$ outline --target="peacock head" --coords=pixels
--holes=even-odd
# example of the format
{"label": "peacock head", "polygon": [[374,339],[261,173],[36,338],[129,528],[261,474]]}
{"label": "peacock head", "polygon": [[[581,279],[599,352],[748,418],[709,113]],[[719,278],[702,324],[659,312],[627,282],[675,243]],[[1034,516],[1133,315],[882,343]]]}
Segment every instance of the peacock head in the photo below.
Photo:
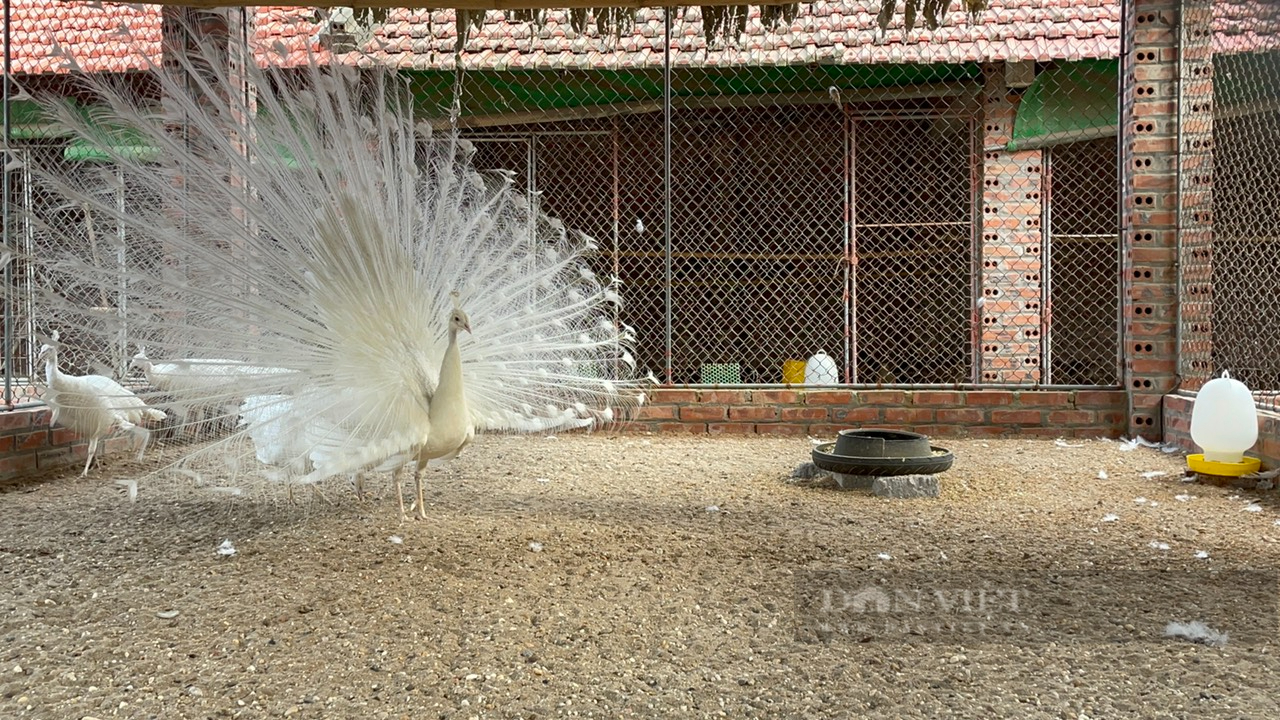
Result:
{"label": "peacock head", "polygon": [[132,359],[130,365],[131,368],[145,371],[149,370],[152,364],[146,353],[145,347],[140,345],[138,348],[138,352]]}
{"label": "peacock head", "polygon": [[41,347],[36,358],[36,363],[40,363],[56,356],[59,337],[58,331],[54,331],[51,336],[48,342]]}
{"label": "peacock head", "polygon": [[450,316],[449,325],[450,332],[455,333],[461,330],[471,333],[472,331],[469,323],[469,319],[465,312],[461,309],[458,292],[455,291],[450,295],[454,306]]}

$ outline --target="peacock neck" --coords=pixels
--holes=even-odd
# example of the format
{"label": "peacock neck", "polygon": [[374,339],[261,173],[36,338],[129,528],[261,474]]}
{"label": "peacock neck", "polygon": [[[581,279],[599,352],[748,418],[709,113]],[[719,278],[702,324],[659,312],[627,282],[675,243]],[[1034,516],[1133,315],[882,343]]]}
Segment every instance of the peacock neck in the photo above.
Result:
{"label": "peacock neck", "polygon": [[57,365],[57,352],[51,350],[48,354],[45,361],[46,381],[49,386],[53,386],[61,380],[62,376]]}
{"label": "peacock neck", "polygon": [[432,408],[447,407],[449,403],[461,402],[464,396],[462,378],[462,366],[458,341],[458,331],[451,328],[449,332],[449,340],[441,363],[439,384],[432,403]]}
{"label": "peacock neck", "polygon": [[419,462],[444,456],[455,451],[466,441],[470,428],[469,413],[466,404],[461,359],[457,339],[457,331],[450,329],[448,344],[441,362],[439,379],[435,392],[431,398],[429,411],[430,429],[426,444],[419,449]]}

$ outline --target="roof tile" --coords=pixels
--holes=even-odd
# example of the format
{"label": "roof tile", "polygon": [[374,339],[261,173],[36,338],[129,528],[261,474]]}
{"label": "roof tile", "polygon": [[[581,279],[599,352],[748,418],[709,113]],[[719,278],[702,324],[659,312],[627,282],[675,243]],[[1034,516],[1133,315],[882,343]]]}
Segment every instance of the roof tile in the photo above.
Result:
{"label": "roof tile", "polygon": [[[54,0],[13,0],[11,8],[12,66],[15,73],[34,74],[67,73],[73,68],[55,49],[55,42],[74,60],[79,69],[89,72],[120,72],[148,67],[160,60],[160,16],[158,7],[105,3],[96,6],[85,3],[65,3]],[[125,52],[117,34],[123,22],[132,29],[136,46]]]}
{"label": "roof tile", "polygon": [[[678,13],[673,22],[673,60],[682,67],[837,60],[846,63],[916,63],[976,61],[1074,59],[1118,56],[1119,48],[1120,0],[990,0],[990,7],[975,25],[961,9],[948,13],[943,26],[935,30],[893,28],[882,35],[877,28],[874,3],[863,0],[822,0],[802,6],[794,22],[768,28],[760,22],[760,8],[753,6],[736,48],[719,39],[707,46],[701,10],[694,6]],[[84,71],[120,72],[143,69],[160,61],[161,18],[159,6],[62,2],[58,0],[12,0],[15,73],[66,73],[71,67],[54,52],[55,39]],[[631,31],[615,42],[594,31],[575,33],[564,10],[546,12],[546,23],[536,32],[529,23],[513,23],[500,11],[486,12],[479,30],[470,34],[463,62],[467,68],[659,67],[663,57],[663,19],[659,8],[638,9]],[[366,46],[372,58],[350,54],[344,61],[422,68],[452,68],[455,31],[453,10],[395,9]],[[1280,3],[1257,0],[1214,0],[1215,47],[1220,53],[1280,49]],[[278,63],[276,47],[288,53],[287,64],[305,63],[319,27],[310,8],[257,7],[252,41],[261,63]],[[114,37],[123,23],[131,27],[135,42],[129,45]]]}
{"label": "roof tile", "polygon": [[[673,23],[673,61],[680,66],[712,66],[767,62],[807,62],[820,57],[852,63],[913,63],[1053,59],[1058,51],[1074,58],[1114,57],[1119,53],[1119,0],[993,0],[977,25],[961,9],[948,13],[943,26],[933,31],[921,27],[907,34],[899,27],[880,35],[874,14],[864,0],[823,1],[804,6],[793,23],[770,29],[761,24],[759,7],[752,6],[738,48],[728,48],[720,39],[709,47],[704,37],[702,13],[696,6],[679,12]],[[484,68],[499,63],[527,68],[579,66],[583,61],[595,66],[661,66],[663,19],[658,8],[638,9],[632,31],[615,42],[601,39],[595,29],[581,34],[574,32],[564,11],[549,11],[544,25],[534,32],[528,23],[509,23],[502,12],[489,11],[480,30],[471,33],[466,48],[466,67]],[[376,60],[405,67],[451,67],[455,31],[451,9],[431,12],[393,11],[393,21],[375,30],[374,41],[366,46]],[[274,7],[258,9],[259,31],[253,36],[261,43],[276,35],[291,32],[310,38],[318,27],[312,22],[297,23],[298,16],[311,10]],[[435,43],[377,47],[377,41],[402,36],[434,38]]]}

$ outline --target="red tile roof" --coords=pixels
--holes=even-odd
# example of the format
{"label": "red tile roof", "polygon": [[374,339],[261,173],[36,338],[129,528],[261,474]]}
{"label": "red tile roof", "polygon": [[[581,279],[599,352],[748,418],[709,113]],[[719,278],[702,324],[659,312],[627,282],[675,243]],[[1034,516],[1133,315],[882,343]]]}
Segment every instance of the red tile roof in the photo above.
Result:
{"label": "red tile roof", "polygon": [[[839,0],[807,3],[788,27],[764,28],[758,8],[752,8],[745,32],[735,48],[704,41],[701,12],[696,6],[681,11],[674,22],[673,61],[682,66],[832,62],[845,64],[1070,59],[1118,55],[1120,0],[994,0],[976,24],[962,11],[953,12],[939,30],[917,29],[907,33],[897,27],[880,36],[875,25],[876,0]],[[62,73],[68,69],[54,48],[61,47],[87,72],[117,72],[142,69],[160,60],[161,19],[159,6],[65,2],[58,0],[12,0],[13,64],[17,73]],[[570,28],[566,11],[549,11],[542,27],[507,21],[501,11],[487,12],[483,26],[468,39],[464,61],[466,68],[541,68],[652,67],[662,65],[662,18],[658,9],[641,9],[633,29],[618,40],[602,39],[594,30],[580,35]],[[456,34],[453,11],[399,9],[378,29],[368,47],[376,60],[403,67],[452,68]],[[1216,0],[1212,2],[1216,51],[1234,52],[1280,49],[1280,4],[1261,0]],[[279,62],[278,53],[285,52],[291,65],[304,60],[317,30],[309,7],[257,7],[254,38],[261,62]],[[118,34],[122,23],[128,23],[136,42],[126,44]]]}
{"label": "red tile roof", "polygon": [[1280,48],[1280,5],[1273,1],[1257,0],[1217,0],[1213,3],[1214,51],[1218,53],[1233,53],[1271,51]]}
{"label": "red tile roof", "polygon": [[[67,72],[65,57],[58,57],[56,48],[61,47],[85,72],[121,72],[149,67],[149,61],[159,63],[161,50],[161,17],[159,7],[105,3],[66,3],[55,0],[12,0],[11,11],[12,62],[15,73],[41,74]],[[118,33],[122,23],[127,23],[135,39],[126,43]]]}
{"label": "red tile roof", "polygon": [[[708,46],[703,36],[701,12],[696,6],[682,11],[674,23],[674,61],[685,66],[826,62],[847,63],[963,62],[1016,59],[1039,60],[1116,56],[1119,48],[1119,0],[993,0],[976,25],[960,10],[951,14],[937,31],[892,29],[880,38],[875,25],[876,0],[836,0],[802,5],[800,15],[787,28],[766,28],[759,22],[759,8],[752,8],[746,32],[737,47]],[[61,46],[87,72],[117,72],[140,69],[160,61],[161,18],[159,6],[43,0],[12,0],[14,68],[17,73],[59,73],[68,71],[54,47]],[[594,33],[574,34],[564,11],[550,11],[542,27],[506,21],[502,12],[489,11],[481,28],[468,40],[464,63],[469,68],[654,67],[662,63],[662,22],[659,10],[639,10],[633,30],[616,42]],[[455,36],[453,10],[401,10],[396,10],[375,35],[373,58],[403,67],[452,67]],[[1263,0],[1213,0],[1215,51],[1230,53],[1280,49],[1280,3]],[[275,53],[284,49],[293,64],[303,59],[317,28],[309,8],[264,7],[256,9],[255,39],[261,62],[279,62]],[[118,34],[121,23],[128,23],[136,42],[126,44]]]}
{"label": "red tile roof", "polygon": [[[1078,59],[1119,56],[1120,8],[1119,0],[993,0],[976,24],[961,9],[951,13],[938,30],[916,29],[907,34],[899,27],[879,36],[875,15],[879,3],[866,0],[837,0],[802,5],[799,16],[788,26],[776,29],[761,25],[759,7],[752,7],[743,40],[734,47],[706,44],[699,7],[681,9],[673,23],[673,62],[680,66],[718,66],[748,64],[796,64],[818,62],[853,64],[904,63],[955,63],[976,61]],[[639,9],[634,29],[615,42],[592,31],[580,35],[571,29],[566,11],[549,11],[542,27],[507,21],[501,11],[488,11],[483,26],[468,38],[463,66],[469,69],[598,68],[654,67],[663,64],[663,24],[660,9]],[[456,35],[453,10],[395,9],[366,46],[372,58],[402,67],[451,69]],[[260,51],[271,45],[278,51],[287,49],[295,62],[305,57],[305,49],[319,26],[309,21],[310,9],[272,7],[259,9],[256,35]]]}

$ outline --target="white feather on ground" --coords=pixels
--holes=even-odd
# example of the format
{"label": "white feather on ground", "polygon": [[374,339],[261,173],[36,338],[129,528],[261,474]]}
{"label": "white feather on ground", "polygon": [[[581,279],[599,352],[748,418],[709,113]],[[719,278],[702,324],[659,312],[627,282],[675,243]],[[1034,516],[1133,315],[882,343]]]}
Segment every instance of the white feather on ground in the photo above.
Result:
{"label": "white feather on ground", "polygon": [[[206,42],[186,55],[167,56],[177,72],[155,75],[165,103],[159,108],[141,104],[129,83],[108,74],[77,75],[108,110],[89,119],[53,99],[44,104],[74,135],[101,146],[138,192],[160,199],[155,207],[118,208],[109,190],[120,185],[114,173],[72,177],[59,162],[32,168],[46,190],[120,226],[140,251],[163,255],[169,262],[139,263],[121,272],[114,262],[98,262],[75,232],[54,226],[42,228],[66,246],[66,253],[28,258],[52,275],[75,275],[81,287],[129,292],[128,336],[170,358],[203,358],[284,370],[236,378],[238,397],[285,395],[275,414],[252,414],[230,436],[180,458],[178,468],[196,468],[195,457],[253,458],[264,435],[282,441],[266,453],[294,471],[305,454],[307,483],[411,458],[433,446],[431,416],[449,337],[447,324],[455,291],[474,331],[458,343],[467,430],[543,432],[613,421],[619,406],[637,399],[631,330],[620,321],[620,286],[591,272],[594,242],[538,211],[515,186],[512,173],[478,173],[471,164],[471,144],[417,123],[407,83],[391,71],[322,66],[315,57],[298,69],[247,67],[247,79],[257,90],[253,108],[245,105],[238,78],[201,72],[202,66],[223,67],[217,46]],[[160,153],[144,160],[101,141],[102,126],[125,126]],[[192,407],[226,398],[200,383],[178,383],[170,393],[175,406]],[[75,300],[48,291],[39,298],[44,311],[73,322],[89,312]],[[96,316],[88,331],[113,339],[125,329],[111,316]],[[233,132],[232,118],[252,117],[253,133]],[[179,120],[190,130],[186,137],[170,129]]]}
{"label": "white feather on ground", "polygon": [[1215,647],[1225,646],[1229,640],[1229,633],[1216,630],[1199,621],[1194,621],[1187,623],[1172,621],[1165,626],[1164,635],[1167,637],[1185,639],[1193,642]]}

